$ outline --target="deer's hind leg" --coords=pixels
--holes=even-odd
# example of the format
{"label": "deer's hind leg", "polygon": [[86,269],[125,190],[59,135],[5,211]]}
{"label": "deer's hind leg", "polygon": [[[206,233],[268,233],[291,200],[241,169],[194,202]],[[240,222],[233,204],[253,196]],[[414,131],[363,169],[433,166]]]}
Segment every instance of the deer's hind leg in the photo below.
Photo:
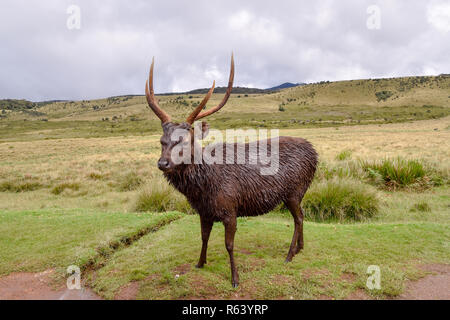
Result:
{"label": "deer's hind leg", "polygon": [[296,254],[304,247],[303,240],[303,212],[300,206],[301,198],[297,195],[290,198],[284,202],[286,206],[292,214],[294,221],[294,232],[292,240],[287,257],[286,258],[286,262],[290,262],[294,256]]}

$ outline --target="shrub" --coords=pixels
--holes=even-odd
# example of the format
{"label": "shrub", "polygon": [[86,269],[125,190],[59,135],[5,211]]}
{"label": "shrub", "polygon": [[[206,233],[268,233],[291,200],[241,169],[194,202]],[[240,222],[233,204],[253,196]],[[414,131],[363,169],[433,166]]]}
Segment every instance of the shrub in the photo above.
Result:
{"label": "shrub", "polygon": [[148,185],[143,188],[139,193],[134,204],[133,209],[135,211],[141,212],[146,211],[160,212],[171,211],[178,211],[191,214],[195,212],[191,207],[185,197],[168,184],[166,181],[161,178],[156,178]]}
{"label": "shrub", "polygon": [[131,191],[136,189],[143,184],[143,179],[135,172],[133,171],[128,173],[121,177],[118,187],[120,191]]}
{"label": "shrub", "polygon": [[374,181],[381,181],[389,188],[399,188],[413,185],[417,186],[423,184],[426,173],[423,165],[417,160],[407,160],[400,158],[395,159],[386,159],[380,162],[360,161],[361,166],[367,173],[369,177]]}
{"label": "shrub", "polygon": [[394,94],[392,93],[394,92],[388,91],[379,91],[381,92],[376,92],[375,94],[378,102],[382,100],[385,101]]}
{"label": "shrub", "polygon": [[341,161],[347,160],[351,158],[351,154],[352,154],[351,150],[345,150],[341,151],[336,157],[336,160]]}
{"label": "shrub", "polygon": [[61,183],[52,188],[51,193],[57,195],[61,194],[64,190],[69,189],[76,191],[78,191],[80,187],[79,183],[71,182],[63,182],[65,183]]}
{"label": "shrub", "polygon": [[374,191],[368,186],[356,181],[348,179],[334,179],[313,184],[306,194],[302,203],[305,210],[306,218],[317,221],[362,221],[377,215],[379,208],[379,201]]}

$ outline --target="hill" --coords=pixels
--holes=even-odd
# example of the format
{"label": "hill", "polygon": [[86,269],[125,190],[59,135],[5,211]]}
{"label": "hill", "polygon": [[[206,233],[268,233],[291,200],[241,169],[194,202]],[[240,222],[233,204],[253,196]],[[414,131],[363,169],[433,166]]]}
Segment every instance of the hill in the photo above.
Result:
{"label": "hill", "polygon": [[265,89],[265,90],[270,91],[277,91],[283,89],[294,87],[298,86],[305,85],[305,83],[294,83],[286,82],[282,84],[277,86]]}
{"label": "hill", "polygon": [[360,80],[356,80],[332,82],[321,82],[283,90],[281,96],[285,99],[296,99],[301,104],[328,105],[360,105],[383,106],[410,106],[427,105],[450,106],[450,77],[445,75],[439,76],[426,76]]}
{"label": "hill", "polygon": [[[410,77],[383,79],[372,79],[314,83],[280,90],[275,92],[258,89],[253,93],[244,93],[239,88],[235,88],[225,108],[207,118],[211,126],[219,129],[232,128],[282,128],[323,127],[359,124],[377,124],[441,118],[450,115],[450,76]],[[23,100],[3,100],[0,115],[0,135],[13,136],[19,131],[22,133],[39,128],[44,132],[40,137],[58,137],[61,129],[71,128],[63,134],[76,137],[89,136],[105,136],[147,134],[160,131],[160,122],[149,109],[144,96],[127,95],[94,100],[70,101],[51,101],[36,103]],[[158,95],[159,105],[171,115],[175,121],[182,121],[204,97],[203,88],[182,94]],[[217,88],[206,107],[218,104],[223,98],[223,88]],[[22,120],[43,120],[25,122]]]}
{"label": "hill", "polygon": [[[235,94],[251,94],[266,93],[267,91],[268,90],[256,88],[240,87],[233,87],[232,92]],[[209,88],[200,88],[202,89],[197,89],[186,92],[183,94],[206,94],[209,90]],[[227,88],[228,87],[216,87],[214,91],[214,93],[225,93]]]}

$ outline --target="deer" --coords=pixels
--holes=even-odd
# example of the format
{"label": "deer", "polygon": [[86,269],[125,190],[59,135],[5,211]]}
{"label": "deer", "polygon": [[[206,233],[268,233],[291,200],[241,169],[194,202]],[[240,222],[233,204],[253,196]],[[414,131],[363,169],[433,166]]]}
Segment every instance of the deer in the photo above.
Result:
{"label": "deer", "polygon": [[[191,206],[198,213],[200,220],[202,245],[199,259],[196,268],[202,268],[207,262],[207,250],[209,238],[214,222],[222,222],[225,230],[225,246],[229,256],[231,275],[231,283],[234,288],[238,287],[239,277],[234,256],[234,241],[237,228],[237,217],[264,215],[283,203],[290,212],[294,221],[294,232],[285,262],[289,262],[304,248],[303,231],[304,214],[301,204],[304,195],[312,181],[317,167],[318,155],[310,142],[302,138],[283,136],[267,139],[266,143],[276,142],[278,146],[277,152],[279,167],[276,173],[263,175],[260,170],[264,163],[207,163],[203,160],[196,163],[193,158],[195,153],[194,146],[198,147],[199,140],[194,133],[194,122],[219,111],[227,102],[232,91],[234,76],[234,57],[232,53],[228,85],[222,102],[206,111],[206,105],[215,88],[215,81],[202,101],[197,105],[184,122],[173,122],[168,114],[161,109],[155,96],[153,86],[154,57],[153,56],[148,79],[145,85],[146,99],[150,108],[161,121],[163,133],[160,139],[161,147],[161,155],[157,164],[168,183],[185,196]],[[181,145],[187,146],[189,161],[173,161],[173,150]],[[201,139],[208,134],[209,126],[206,122],[201,122]],[[225,147],[235,151],[238,150],[239,143],[223,143]],[[245,159],[249,158],[249,142],[244,143]],[[173,136],[175,131],[183,133],[174,140]],[[271,152],[273,147],[268,147],[266,151]],[[200,146],[200,151],[205,147]]]}

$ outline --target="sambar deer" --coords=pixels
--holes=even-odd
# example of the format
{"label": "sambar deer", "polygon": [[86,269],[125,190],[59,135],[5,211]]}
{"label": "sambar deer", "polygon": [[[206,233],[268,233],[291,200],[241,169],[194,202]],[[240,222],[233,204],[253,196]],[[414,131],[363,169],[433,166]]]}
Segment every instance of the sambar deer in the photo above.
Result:
{"label": "sambar deer", "polygon": [[[149,76],[145,89],[148,105],[159,118],[162,124],[163,134],[160,140],[162,149],[158,167],[172,186],[186,196],[190,204],[199,214],[201,225],[202,248],[197,267],[201,268],[206,263],[208,239],[214,222],[222,222],[225,229],[225,245],[229,255],[233,287],[238,287],[239,279],[233,252],[235,234],[237,227],[237,216],[255,216],[267,213],[283,202],[293,216],[295,226],[291,244],[287,255],[286,262],[290,261],[303,247],[303,222],[304,216],[300,203],[314,176],[318,159],[317,153],[309,142],[301,138],[287,137],[279,137],[266,140],[258,140],[259,145],[263,142],[268,144],[267,152],[272,153],[272,143],[276,142],[278,147],[277,154],[279,165],[278,170],[272,174],[261,174],[261,169],[265,164],[248,161],[244,163],[208,163],[203,160],[195,164],[195,146],[203,150],[195,136],[193,122],[219,111],[227,103],[232,90],[234,75],[234,59],[232,54],[231,59],[231,68],[227,90],[221,102],[216,106],[208,110],[203,110],[214,89],[215,81],[206,96],[187,118],[184,122],[179,123],[171,121],[171,117],[160,108],[154,94],[153,81],[154,59],[152,61]],[[180,162],[173,160],[174,148],[179,148],[188,145],[189,154],[188,161]],[[222,149],[238,151],[238,143],[224,143]],[[244,144],[245,159],[249,161],[249,142]],[[207,134],[208,125],[202,122],[203,137]],[[235,161],[236,151],[231,154]],[[224,151],[223,158],[227,158]]]}

